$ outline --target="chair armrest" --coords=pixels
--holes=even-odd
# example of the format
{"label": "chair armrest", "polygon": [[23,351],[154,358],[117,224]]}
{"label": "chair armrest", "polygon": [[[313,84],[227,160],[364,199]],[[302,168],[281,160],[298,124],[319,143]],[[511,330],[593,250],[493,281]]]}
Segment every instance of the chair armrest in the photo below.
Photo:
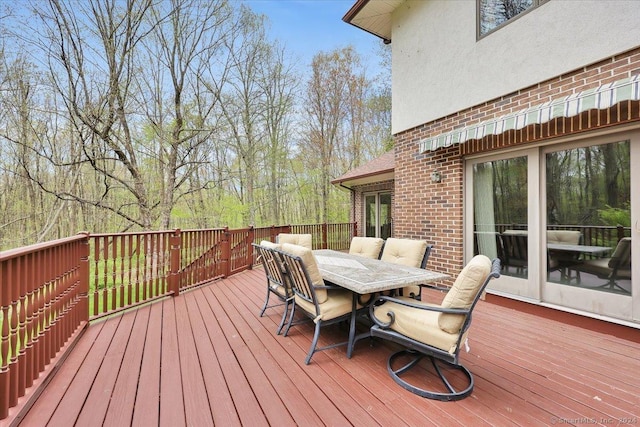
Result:
{"label": "chair armrest", "polygon": [[378,296],[374,303],[370,305],[370,317],[373,322],[382,328],[388,328],[395,322],[395,315],[393,311],[388,311],[387,315],[392,319],[388,322],[382,322],[374,316],[374,308],[381,305],[387,301],[392,302],[409,307],[426,311],[433,311],[442,313],[467,315],[471,313],[470,309],[450,308],[446,308],[436,305],[426,305],[420,304],[414,300],[413,301],[387,296]]}

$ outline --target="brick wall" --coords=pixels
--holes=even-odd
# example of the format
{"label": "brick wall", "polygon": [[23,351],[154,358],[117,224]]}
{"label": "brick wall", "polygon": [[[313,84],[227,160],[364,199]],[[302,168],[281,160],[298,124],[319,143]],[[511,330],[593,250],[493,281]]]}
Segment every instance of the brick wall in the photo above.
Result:
{"label": "brick wall", "polygon": [[[532,125],[520,130],[487,137],[431,152],[419,153],[419,141],[460,128],[509,114],[581,91],[640,74],[640,47],[633,50],[584,67],[518,91],[422,125],[395,135],[395,170],[394,237],[426,239],[435,246],[429,261],[428,268],[446,272],[455,277],[463,266],[463,159],[465,155],[542,141],[640,120],[640,102],[634,101],[618,105],[609,110],[587,112],[572,118],[561,118],[542,125]],[[441,173],[442,183],[431,183],[431,173],[436,170]]]}

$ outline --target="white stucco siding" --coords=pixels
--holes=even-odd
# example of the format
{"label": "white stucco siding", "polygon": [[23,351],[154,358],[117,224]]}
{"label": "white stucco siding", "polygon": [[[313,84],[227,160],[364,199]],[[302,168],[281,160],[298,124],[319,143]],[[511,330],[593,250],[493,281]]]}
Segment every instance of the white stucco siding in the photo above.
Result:
{"label": "white stucco siding", "polygon": [[476,0],[410,0],[394,12],[392,35],[393,132],[397,133],[590,64],[640,45],[640,0],[552,0],[522,16],[480,40],[476,41]]}

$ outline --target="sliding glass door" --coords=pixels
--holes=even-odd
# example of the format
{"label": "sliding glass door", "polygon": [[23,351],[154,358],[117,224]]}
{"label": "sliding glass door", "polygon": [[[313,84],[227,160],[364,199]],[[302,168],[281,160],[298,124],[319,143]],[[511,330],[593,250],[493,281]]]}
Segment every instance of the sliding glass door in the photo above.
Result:
{"label": "sliding glass door", "polygon": [[472,255],[483,254],[491,258],[500,258],[502,262],[502,278],[491,283],[493,290],[526,299],[535,299],[538,294],[533,279],[536,275],[538,263],[537,258],[528,256],[536,243],[528,237],[532,221],[536,220],[535,204],[529,183],[536,180],[537,151],[528,150],[512,154],[491,157],[471,162],[467,170],[467,182],[472,182],[472,192],[467,199],[467,230],[473,230],[472,236],[468,235],[473,251]]}
{"label": "sliding glass door", "polygon": [[631,166],[640,164],[640,131],[608,136],[540,147],[467,160],[465,174],[465,253],[467,259],[478,253],[500,258],[503,266],[501,278],[493,282],[489,289],[497,294],[628,321],[640,321],[640,265],[640,227],[638,217],[640,198],[640,170]]}
{"label": "sliding glass door", "polygon": [[392,209],[392,200],[391,193],[386,192],[365,194],[364,199],[365,234],[368,237],[379,237],[385,239],[391,237]]}

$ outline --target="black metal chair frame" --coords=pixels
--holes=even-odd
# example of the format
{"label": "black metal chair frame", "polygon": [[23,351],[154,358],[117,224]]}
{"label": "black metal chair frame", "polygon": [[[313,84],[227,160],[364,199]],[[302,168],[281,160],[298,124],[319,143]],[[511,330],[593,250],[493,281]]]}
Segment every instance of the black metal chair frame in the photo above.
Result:
{"label": "black metal chair frame", "polygon": [[[257,260],[262,262],[267,281],[267,291],[266,298],[260,313],[261,318],[267,309],[284,306],[282,317],[277,329],[278,336],[282,331],[290,308],[293,304],[294,295],[289,282],[286,277],[286,272],[281,262],[280,258],[272,249],[253,243],[252,244],[258,254]],[[274,304],[269,304],[271,293],[277,297],[279,302]],[[284,296],[276,291],[280,286],[284,291]]]}
{"label": "black metal chair frame", "polygon": [[331,344],[321,347],[317,346],[320,334],[320,329],[324,326],[326,326],[352,319],[352,309],[340,316],[327,320],[323,320],[319,319],[320,311],[318,300],[316,294],[316,289],[337,290],[344,290],[344,288],[334,285],[313,286],[306,267],[303,261],[300,257],[278,250],[273,250],[279,254],[285,267],[287,276],[290,281],[292,290],[296,296],[315,305],[315,312],[308,312],[301,307],[302,311],[305,315],[305,318],[297,321],[293,321],[296,309],[300,305],[295,303],[294,297],[290,316],[283,336],[287,336],[291,327],[295,325],[317,319],[315,322],[315,330],[310,349],[305,359],[305,364],[309,364],[313,355],[315,352],[325,350],[348,344],[348,340],[341,342]]}
{"label": "black metal chair frame", "polygon": [[[370,308],[370,317],[375,323],[371,328],[371,335],[400,344],[405,348],[390,355],[387,364],[388,372],[395,382],[412,393],[428,398],[443,401],[453,401],[463,399],[472,393],[474,386],[473,376],[469,370],[460,363],[459,357],[461,348],[464,344],[462,340],[471,323],[473,310],[491,279],[500,277],[500,259],[493,259],[490,273],[479,289],[470,307],[466,309],[443,308],[438,306],[428,306],[406,299],[399,299],[381,295]],[[373,309],[386,301],[390,301],[420,310],[435,311],[443,313],[460,314],[465,316],[456,345],[456,350],[453,354],[433,346],[415,340],[390,329],[389,328],[394,321],[394,312],[387,313],[391,320],[387,323],[380,322],[373,314]],[[403,379],[401,375],[417,365],[425,357],[429,358],[436,373],[449,392],[438,392],[424,389],[416,386]],[[468,386],[457,391],[446,377],[439,364],[462,372],[467,379]],[[395,360],[404,356],[409,356],[412,360],[397,369],[393,368]],[[441,290],[441,287],[433,287]]]}

